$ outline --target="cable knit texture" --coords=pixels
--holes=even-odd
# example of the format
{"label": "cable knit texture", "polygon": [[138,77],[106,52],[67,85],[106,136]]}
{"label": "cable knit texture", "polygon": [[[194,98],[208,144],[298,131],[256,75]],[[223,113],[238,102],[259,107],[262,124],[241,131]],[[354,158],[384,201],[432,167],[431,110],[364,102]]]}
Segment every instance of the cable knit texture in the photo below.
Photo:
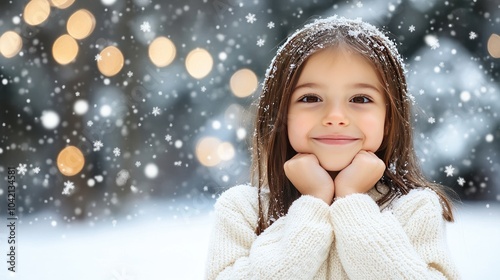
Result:
{"label": "cable knit texture", "polygon": [[[373,188],[368,194],[355,194],[336,200],[330,207],[321,200],[311,196],[302,196],[293,202],[286,216],[279,218],[258,237],[255,233],[258,217],[257,188],[247,185],[241,185],[232,188],[223,193],[215,205],[215,225],[212,233],[207,263],[207,279],[214,279],[459,279],[458,273],[451,260],[446,243],[445,222],[442,216],[442,209],[437,195],[432,191],[425,189],[414,190],[380,209],[375,200],[378,194]],[[263,208],[267,209],[269,198],[268,192],[262,191]]]}

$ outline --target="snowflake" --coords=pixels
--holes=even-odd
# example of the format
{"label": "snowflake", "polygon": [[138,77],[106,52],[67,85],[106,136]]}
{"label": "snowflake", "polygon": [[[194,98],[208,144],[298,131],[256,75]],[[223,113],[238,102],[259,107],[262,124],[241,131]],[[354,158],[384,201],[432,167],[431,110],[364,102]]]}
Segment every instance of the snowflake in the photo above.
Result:
{"label": "snowflake", "polygon": [[357,2],[356,6],[359,8],[362,8],[363,7],[363,3],[360,1],[361,2]]}
{"label": "snowflake", "polygon": [[36,167],[31,170],[36,174],[38,174],[40,172],[40,168],[38,167]]}
{"label": "snowflake", "polygon": [[17,173],[22,174],[20,175],[25,175],[25,174],[27,171],[27,165],[25,164],[21,164],[21,162],[17,168]]}
{"label": "snowflake", "polygon": [[256,20],[255,14],[253,14],[249,13],[246,17],[247,22],[251,24],[253,24]]}
{"label": "snowflake", "polygon": [[432,50],[436,49],[440,47],[439,41],[440,40],[437,39],[433,40],[430,44]]}
{"label": "snowflake", "polygon": [[129,78],[133,76],[133,72],[131,71],[129,71],[128,70],[127,75]]}
{"label": "snowflake", "polygon": [[271,21],[267,24],[267,26],[270,30],[271,29],[275,27],[275,23]]}
{"label": "snowflake", "polygon": [[446,176],[449,177],[453,176],[454,169],[452,165],[448,165],[450,166],[446,166],[445,169]]}
{"label": "snowflake", "polygon": [[151,31],[151,27],[149,23],[150,22],[144,21],[140,26],[140,30],[144,32],[149,32]]}
{"label": "snowflake", "polygon": [[119,148],[115,147],[113,150],[113,153],[115,157],[116,157],[120,156],[121,152]]}
{"label": "snowflake", "polygon": [[458,184],[461,186],[463,186],[465,183],[465,179],[461,177],[460,176],[457,180]]}
{"label": "snowflake", "polygon": [[99,54],[98,53],[95,57],[95,61],[101,61],[102,60],[102,56]]}
{"label": "snowflake", "polygon": [[201,89],[202,92],[205,92],[207,90],[205,86],[202,86]]}
{"label": "snowflake", "polygon": [[169,142],[172,140],[172,136],[168,134],[165,136],[165,140]]}
{"label": "snowflake", "polygon": [[89,120],[87,123],[87,126],[91,127],[93,124],[93,122]]}
{"label": "snowflake", "polygon": [[76,92],[75,94],[77,97],[80,96],[80,92]]}
{"label": "snowflake", "polygon": [[414,32],[416,28],[414,27],[416,26],[413,25],[409,26],[409,30],[410,32]]}
{"label": "snowflake", "polygon": [[140,161],[136,161],[135,164],[136,167],[140,167],[141,166],[141,162]]}
{"label": "snowflake", "polygon": [[153,114],[155,116],[159,115],[160,114],[160,110],[159,107],[153,107],[152,115]]}
{"label": "snowflake", "polygon": [[396,166],[396,162],[391,162],[388,169],[391,173],[395,175],[397,173]]}
{"label": "snowflake", "polygon": [[266,40],[260,39],[257,41],[257,46],[262,47],[264,45],[265,41]]}
{"label": "snowflake", "polygon": [[94,149],[92,150],[96,151],[99,151],[101,147],[102,148],[103,147],[103,143],[99,140],[95,141],[93,143]]}
{"label": "snowflake", "polygon": [[177,161],[173,163],[175,164],[173,165],[177,166],[181,166],[182,162],[183,161]]}
{"label": "snowflake", "polygon": [[431,117],[428,118],[428,123],[432,124],[435,123],[435,118]]}
{"label": "snowflake", "polygon": [[65,186],[62,192],[63,195],[70,195],[75,188],[74,183],[70,181],[66,181],[65,183],[64,181],[64,186]]}
{"label": "snowflake", "polygon": [[477,38],[477,34],[475,32],[471,31],[469,34],[469,39],[472,40]]}

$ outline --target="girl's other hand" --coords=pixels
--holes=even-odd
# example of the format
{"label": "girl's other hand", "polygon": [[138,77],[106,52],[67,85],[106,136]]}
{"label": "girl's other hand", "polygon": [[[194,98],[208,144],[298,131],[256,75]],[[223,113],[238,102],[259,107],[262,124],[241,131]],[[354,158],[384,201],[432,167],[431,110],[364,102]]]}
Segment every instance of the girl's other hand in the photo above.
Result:
{"label": "girl's other hand", "polygon": [[349,165],[337,174],[334,181],[335,187],[335,198],[343,197],[350,194],[357,193],[364,193],[371,189],[380,179],[382,177],[386,167],[383,161],[374,154],[373,152],[361,150],[354,158],[350,165]]}
{"label": "girl's other hand", "polygon": [[284,170],[287,177],[302,195],[310,195],[318,198],[324,201],[329,205],[332,203],[334,192],[334,184],[333,180],[326,170],[321,167],[317,158],[314,154],[305,154],[299,153],[285,163],[284,164]]}

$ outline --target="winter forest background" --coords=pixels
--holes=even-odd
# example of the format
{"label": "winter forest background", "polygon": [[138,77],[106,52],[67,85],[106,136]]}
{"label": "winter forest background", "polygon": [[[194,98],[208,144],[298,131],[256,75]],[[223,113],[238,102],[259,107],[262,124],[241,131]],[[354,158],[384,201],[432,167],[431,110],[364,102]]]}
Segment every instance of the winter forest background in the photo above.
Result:
{"label": "winter forest background", "polygon": [[[248,146],[252,132],[252,104],[258,96],[263,76],[278,47],[290,33],[315,18],[336,15],[362,19],[387,30],[407,62],[410,91],[416,101],[414,114],[416,149],[426,174],[434,180],[450,187],[459,196],[457,224],[450,225],[452,250],[466,278],[494,279],[500,270],[492,264],[499,258],[500,208],[500,2],[496,0],[390,0],[358,1],[168,0],[91,0],[1,0],[0,5],[0,229],[0,273],[14,279],[144,279],[201,279],[210,228],[212,206],[219,194],[235,184],[248,182],[250,160]],[[17,274],[8,273],[7,238],[9,170],[15,170],[16,206]]]}

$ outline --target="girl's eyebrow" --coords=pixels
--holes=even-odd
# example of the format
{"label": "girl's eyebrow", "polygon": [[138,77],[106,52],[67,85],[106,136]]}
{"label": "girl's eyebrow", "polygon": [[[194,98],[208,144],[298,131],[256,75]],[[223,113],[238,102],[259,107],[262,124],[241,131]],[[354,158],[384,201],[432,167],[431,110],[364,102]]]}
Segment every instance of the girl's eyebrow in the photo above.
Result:
{"label": "girl's eyebrow", "polygon": [[[382,92],[380,88],[372,84],[368,83],[356,83],[350,86],[351,88],[360,89],[370,89],[380,93]],[[321,88],[321,86],[319,84],[310,82],[311,83],[306,83],[298,85],[292,90],[295,91],[302,88]]]}
{"label": "girl's eyebrow", "polygon": [[382,92],[380,88],[374,85],[367,83],[355,83],[357,84],[353,84],[352,87],[353,88],[359,89],[360,88],[365,88],[373,90],[380,93]]}
{"label": "girl's eyebrow", "polygon": [[311,83],[300,84],[302,85],[298,85],[292,90],[295,91],[301,88],[318,88],[322,87],[318,84],[310,82]]}

